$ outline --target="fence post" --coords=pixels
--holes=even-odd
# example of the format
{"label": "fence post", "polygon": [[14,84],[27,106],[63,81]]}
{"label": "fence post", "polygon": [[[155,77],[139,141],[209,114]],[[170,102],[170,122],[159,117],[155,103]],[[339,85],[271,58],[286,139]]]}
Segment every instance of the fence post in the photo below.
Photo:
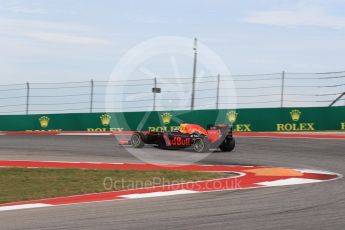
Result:
{"label": "fence post", "polygon": [[284,95],[285,81],[285,71],[282,71],[282,76],[281,80],[282,78],[281,85],[281,109],[284,105]]}
{"label": "fence post", "polygon": [[195,38],[194,41],[194,48],[193,46],[194,53],[193,70],[192,86],[191,101],[191,110],[194,110],[195,104],[195,89],[196,77],[197,61],[197,38]]}
{"label": "fence post", "polygon": [[90,113],[94,112],[93,111],[93,104],[94,90],[94,81],[92,78],[91,80],[90,84],[91,82],[91,86],[90,101]]}
{"label": "fence post", "polygon": [[153,97],[153,111],[156,111],[156,97],[157,83],[157,79],[155,76],[154,80],[154,84]]}
{"label": "fence post", "polygon": [[338,96],[328,107],[331,107],[337,102],[344,96],[345,96],[345,92],[344,92]]}
{"label": "fence post", "polygon": [[220,76],[218,73],[217,78],[217,90],[216,105],[216,109],[219,109],[219,92],[220,80]]}
{"label": "fence post", "polygon": [[26,115],[30,114],[29,113],[29,105],[30,91],[30,85],[28,81],[26,84],[26,92],[27,90],[26,99]]}

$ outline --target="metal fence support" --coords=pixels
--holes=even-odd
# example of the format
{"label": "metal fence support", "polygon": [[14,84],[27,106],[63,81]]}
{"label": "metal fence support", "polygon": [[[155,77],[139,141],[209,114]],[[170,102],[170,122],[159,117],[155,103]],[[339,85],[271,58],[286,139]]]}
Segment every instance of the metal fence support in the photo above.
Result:
{"label": "metal fence support", "polygon": [[154,84],[153,97],[153,111],[156,111],[156,96],[157,90],[156,92],[157,88],[157,79],[155,76],[154,80]]}
{"label": "metal fence support", "polygon": [[338,96],[328,107],[331,107],[343,97],[345,96],[345,92],[344,92]]}
{"label": "metal fence support", "polygon": [[219,109],[219,97],[220,83],[220,76],[218,73],[217,78],[217,89],[216,104],[216,109]]}
{"label": "metal fence support", "polygon": [[30,114],[29,113],[29,106],[30,92],[30,85],[28,81],[26,84],[26,92],[27,90],[26,99],[26,115]]}
{"label": "metal fence support", "polygon": [[194,55],[193,72],[192,88],[191,101],[191,110],[194,110],[195,92],[195,88],[196,76],[197,60],[197,38],[195,38],[194,41],[194,45],[193,49],[194,51]]}
{"label": "metal fence support", "polygon": [[281,109],[284,105],[284,95],[285,81],[285,71],[282,71],[282,75],[281,90],[281,107],[280,105]]}
{"label": "metal fence support", "polygon": [[90,84],[91,89],[90,98],[90,113],[94,112],[93,111],[93,104],[94,90],[94,81],[95,80],[91,79]]}

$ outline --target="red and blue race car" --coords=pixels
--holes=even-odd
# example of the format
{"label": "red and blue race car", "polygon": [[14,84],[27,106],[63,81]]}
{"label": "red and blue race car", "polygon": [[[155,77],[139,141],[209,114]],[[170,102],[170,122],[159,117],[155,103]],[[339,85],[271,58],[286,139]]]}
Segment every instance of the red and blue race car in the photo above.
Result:
{"label": "red and blue race car", "polygon": [[235,147],[235,141],[232,134],[232,128],[227,125],[222,124],[218,124],[208,125],[206,130],[200,126],[195,124],[181,124],[179,130],[171,132],[154,132],[148,131],[136,132],[132,135],[129,143],[136,148],[142,148],[146,144],[150,144],[162,149],[172,149],[193,148],[195,152],[201,153],[202,152],[207,152],[211,149],[215,149],[219,148],[222,152],[228,152],[232,151]]}

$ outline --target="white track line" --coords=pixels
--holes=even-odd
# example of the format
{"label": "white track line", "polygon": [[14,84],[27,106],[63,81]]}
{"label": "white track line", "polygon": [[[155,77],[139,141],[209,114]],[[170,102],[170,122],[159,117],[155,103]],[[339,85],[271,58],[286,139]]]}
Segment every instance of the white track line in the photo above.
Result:
{"label": "white track line", "polygon": [[334,175],[335,173],[333,172],[321,170],[309,169],[295,169],[303,173],[312,173],[321,174]]}
{"label": "white track line", "polygon": [[191,194],[198,193],[197,191],[189,190],[176,190],[174,191],[157,192],[147,193],[135,194],[131,194],[119,196],[119,197],[129,199],[147,198],[158,197],[167,196],[176,195],[187,194]]}
{"label": "white track line", "polygon": [[4,206],[0,207],[0,211],[7,211],[16,210],[27,209],[36,208],[47,207],[54,206],[54,205],[39,203],[35,203],[31,204],[24,204],[20,205]]}
{"label": "white track line", "polygon": [[302,184],[313,183],[320,182],[323,180],[308,179],[304,178],[291,178],[287,179],[283,179],[274,181],[269,181],[256,183],[256,184],[266,186],[272,187],[275,186],[295,185]]}

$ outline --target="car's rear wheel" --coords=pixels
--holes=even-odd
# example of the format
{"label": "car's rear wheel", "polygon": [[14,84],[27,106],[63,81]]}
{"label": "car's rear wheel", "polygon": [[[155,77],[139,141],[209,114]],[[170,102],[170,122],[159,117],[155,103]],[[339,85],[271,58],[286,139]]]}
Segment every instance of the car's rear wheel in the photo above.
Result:
{"label": "car's rear wheel", "polygon": [[136,134],[133,134],[130,141],[132,146],[135,148],[142,148],[144,145],[145,144],[142,139],[139,133],[134,133]]}
{"label": "car's rear wheel", "polygon": [[221,151],[225,152],[229,152],[232,151],[235,147],[235,139],[233,138],[226,138],[223,142],[219,147]]}
{"label": "car's rear wheel", "polygon": [[209,141],[205,138],[199,138],[201,139],[196,139],[193,145],[193,148],[195,152],[201,153],[209,151],[210,145],[209,146]]}

